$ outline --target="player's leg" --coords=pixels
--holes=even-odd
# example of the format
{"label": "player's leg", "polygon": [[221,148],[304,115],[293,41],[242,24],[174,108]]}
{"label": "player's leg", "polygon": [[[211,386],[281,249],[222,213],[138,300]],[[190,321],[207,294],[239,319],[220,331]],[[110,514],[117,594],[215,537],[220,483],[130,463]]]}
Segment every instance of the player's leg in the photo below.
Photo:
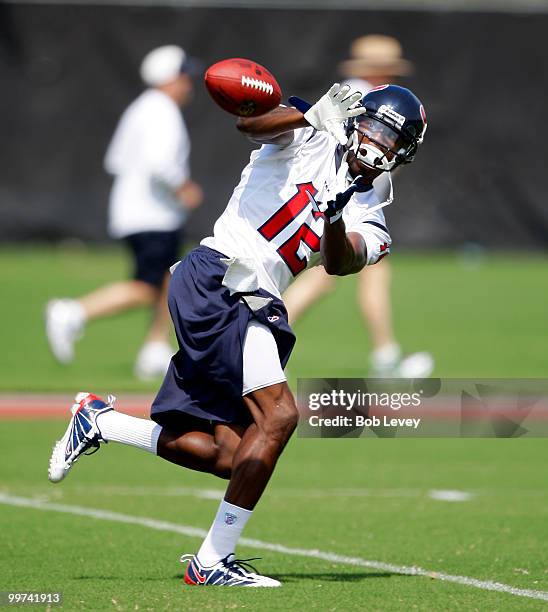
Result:
{"label": "player's leg", "polygon": [[115,396],[109,396],[106,401],[90,393],[83,392],[77,394],[71,410],[72,415],[67,428],[62,438],[55,443],[50,459],[48,471],[48,476],[51,482],[58,482],[64,479],[80,457],[92,448],[99,449],[101,443],[108,442],[120,442],[156,454],[158,438],[162,429],[158,424],[147,419],[139,419],[114,410]]}
{"label": "player's leg", "polygon": [[332,291],[335,287],[335,278],[327,274],[322,266],[317,266],[303,272],[290,286],[284,293],[283,300],[287,310],[290,324],[293,325],[308,308],[319,299]]}
{"label": "player's leg", "polygon": [[392,269],[389,262],[386,258],[372,266],[367,266],[358,274],[358,301],[362,315],[370,336],[372,347],[370,359],[370,377],[381,377],[423,378],[429,376],[433,369],[433,360],[430,354],[425,352],[414,353],[404,357],[395,336],[393,325],[391,295]]}
{"label": "player's leg", "polygon": [[375,368],[377,364],[381,365],[385,360],[383,359],[385,352],[389,361],[392,361],[392,356],[398,359],[400,355],[400,350],[395,338],[392,321],[392,309],[390,292],[391,288],[391,267],[386,258],[372,266],[367,266],[358,274],[358,301],[363,318],[369,333],[372,346],[372,364]]}
{"label": "player's leg", "polygon": [[175,352],[170,342],[171,328],[171,321],[167,304],[167,298],[169,279],[169,273],[167,273],[157,298],[152,306],[152,319],[145,339],[137,355],[134,370],[137,378],[146,381],[164,376],[168,368],[171,358]]}
{"label": "player's leg", "polygon": [[178,412],[160,424],[148,419],[137,418],[114,410],[114,399],[111,395],[106,402],[96,396],[86,393],[81,393],[76,396],[71,420],[65,434],[55,445],[50,460],[48,475],[51,482],[58,482],[66,477],[76,461],[85,453],[93,447],[98,448],[101,443],[116,442],[137,448],[159,456],[173,463],[190,469],[211,473],[225,479],[230,478],[233,455],[240,442],[245,427],[226,424],[213,424],[208,421]]}
{"label": "player's leg", "polygon": [[170,315],[167,303],[167,299],[170,276],[168,271],[164,276],[161,288],[158,297],[153,306],[153,315],[151,323],[145,338],[145,343],[169,343],[172,328]]}
{"label": "player's leg", "polygon": [[157,297],[152,306],[152,318],[144,342],[137,356],[135,364],[135,375],[142,380],[149,380],[164,376],[174,351],[170,343],[171,325],[167,302],[168,288],[170,277],[169,268],[178,260],[181,241],[180,231],[148,232],[147,237],[146,248],[141,249],[140,262],[140,276],[158,289]]}
{"label": "player's leg", "polygon": [[261,496],[274,470],[277,461],[296,427],[298,419],[298,412],[294,398],[286,382],[255,391],[244,397],[244,401],[253,418],[254,423],[246,430],[236,451],[233,458],[231,479],[225,497],[229,503],[252,511]]}
{"label": "player's leg", "polygon": [[143,306],[147,306],[153,303],[157,300],[159,293],[158,289],[146,282],[139,280],[128,280],[113,283],[100,288],[78,299],[77,301],[83,309],[85,321],[88,322],[95,319],[117,314],[123,311]]}
{"label": "player's leg", "polygon": [[234,552],[238,541],[273,472],[278,459],[296,427],[298,416],[296,405],[287,383],[283,382],[251,392],[243,398],[254,421],[245,431],[232,459],[232,471],[227,491],[219,507],[213,523],[197,554],[183,557],[190,562],[185,575],[185,581],[190,584],[234,585],[268,587],[280,586],[279,582],[241,567],[235,558]]}
{"label": "player's leg", "polygon": [[[286,383],[275,340],[270,329],[253,320],[248,326],[243,348],[243,362],[244,374],[243,401],[252,419],[252,423],[245,429],[232,459],[232,467],[229,486],[212,525],[196,556],[191,559],[185,580],[196,585],[196,577],[205,576],[209,585],[232,558],[239,538],[270,478],[279,457],[297,424],[298,414],[294,399]],[[257,586],[278,586],[275,581],[253,574],[252,578],[248,576],[244,579]]]}
{"label": "player's leg", "polygon": [[228,480],[231,476],[233,458],[245,429],[241,426],[221,423],[213,424],[201,419],[192,419],[184,425],[186,419],[183,414],[182,424],[178,425],[174,423],[170,428],[164,427],[159,437],[157,448],[157,455],[173,463],[193,470],[206,472]]}
{"label": "player's leg", "polygon": [[158,293],[157,289],[143,282],[134,280],[114,282],[77,299],[64,298],[51,300],[47,303],[45,315],[47,336],[50,348],[56,359],[62,363],[68,363],[74,359],[74,343],[82,336],[86,323],[95,319],[116,314],[126,310],[151,304],[157,299]]}
{"label": "player's leg", "polygon": [[280,360],[277,344],[271,331],[266,326],[252,319],[248,325],[243,345],[243,402],[253,421],[244,432],[232,460],[232,474],[225,498],[228,502],[250,510],[254,508],[268,482],[278,458],[297,425],[298,412],[294,398],[287,384]]}
{"label": "player's leg", "polygon": [[135,264],[134,279],[111,283],[76,299],[55,299],[48,302],[45,313],[46,323],[46,332],[50,348],[56,359],[62,363],[68,363],[74,359],[74,344],[82,336],[86,323],[96,319],[112,315],[135,308],[153,304],[159,299],[161,283],[150,282],[145,273],[145,261],[147,257],[147,234],[135,234],[126,238],[126,242],[130,248]]}

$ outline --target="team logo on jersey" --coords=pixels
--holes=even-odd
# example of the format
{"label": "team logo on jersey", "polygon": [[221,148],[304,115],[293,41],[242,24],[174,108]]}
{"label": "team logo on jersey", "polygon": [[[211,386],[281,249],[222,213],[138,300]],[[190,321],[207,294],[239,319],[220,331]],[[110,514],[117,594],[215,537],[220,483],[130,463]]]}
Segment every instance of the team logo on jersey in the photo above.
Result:
{"label": "team logo on jersey", "polygon": [[272,316],[269,316],[267,317],[269,322],[273,323],[279,320],[280,317],[276,315]]}
{"label": "team logo on jersey", "polygon": [[231,525],[235,524],[237,520],[237,516],[231,513],[227,512],[225,514],[225,523],[229,525]]}

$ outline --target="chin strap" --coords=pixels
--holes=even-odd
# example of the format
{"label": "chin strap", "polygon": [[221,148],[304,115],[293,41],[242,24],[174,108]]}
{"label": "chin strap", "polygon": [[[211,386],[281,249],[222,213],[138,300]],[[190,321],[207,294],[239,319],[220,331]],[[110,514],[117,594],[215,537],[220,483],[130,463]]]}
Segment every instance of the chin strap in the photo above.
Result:
{"label": "chin strap", "polygon": [[[348,139],[347,146],[354,154],[359,162],[371,168],[387,172],[392,170],[397,165],[396,158],[390,162],[386,157],[386,153],[382,151],[377,147],[367,142],[361,142],[357,132],[355,129]],[[361,153],[364,149],[365,154]]]}

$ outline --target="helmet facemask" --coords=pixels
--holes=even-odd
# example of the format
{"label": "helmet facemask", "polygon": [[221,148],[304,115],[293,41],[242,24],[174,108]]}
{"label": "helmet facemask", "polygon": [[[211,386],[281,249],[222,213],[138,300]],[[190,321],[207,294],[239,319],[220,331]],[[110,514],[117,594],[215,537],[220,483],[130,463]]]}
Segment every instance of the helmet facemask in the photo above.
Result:
{"label": "helmet facemask", "polygon": [[408,136],[403,132],[374,117],[367,115],[362,115],[354,119],[350,120],[347,126],[348,139],[347,150],[352,151],[356,157],[357,161],[367,167],[388,172],[400,164],[412,161],[417,145],[416,140]]}

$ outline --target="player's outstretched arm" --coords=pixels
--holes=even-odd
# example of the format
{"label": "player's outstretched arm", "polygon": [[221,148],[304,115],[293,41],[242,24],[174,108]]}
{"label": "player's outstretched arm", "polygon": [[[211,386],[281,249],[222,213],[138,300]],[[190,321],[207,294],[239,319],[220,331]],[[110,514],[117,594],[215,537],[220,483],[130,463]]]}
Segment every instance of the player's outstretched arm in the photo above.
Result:
{"label": "player's outstretched arm", "polygon": [[324,232],[321,241],[321,250],[322,262],[326,271],[330,275],[337,275],[342,276],[359,272],[366,265],[367,259],[367,250],[365,241],[361,235],[355,232],[346,232],[345,224],[342,218],[331,224],[327,219],[325,222]]}
{"label": "player's outstretched arm", "polygon": [[239,131],[243,133],[252,141],[262,144],[276,144],[280,146],[287,146],[293,141],[293,130],[310,126],[302,113],[294,108],[280,106],[266,114],[255,117],[240,117],[237,122],[236,126]]}
{"label": "player's outstretched arm", "polygon": [[324,231],[321,241],[321,250],[322,262],[327,273],[331,275],[346,275],[359,272],[367,263],[367,249],[365,241],[358,232],[346,232],[346,227],[343,218],[343,211],[356,191],[360,190],[364,185],[371,186],[374,179],[378,175],[377,171],[370,173],[363,169],[363,174],[358,175],[346,190],[337,194],[326,202],[317,202],[312,194],[307,192],[313,210],[324,215]]}

